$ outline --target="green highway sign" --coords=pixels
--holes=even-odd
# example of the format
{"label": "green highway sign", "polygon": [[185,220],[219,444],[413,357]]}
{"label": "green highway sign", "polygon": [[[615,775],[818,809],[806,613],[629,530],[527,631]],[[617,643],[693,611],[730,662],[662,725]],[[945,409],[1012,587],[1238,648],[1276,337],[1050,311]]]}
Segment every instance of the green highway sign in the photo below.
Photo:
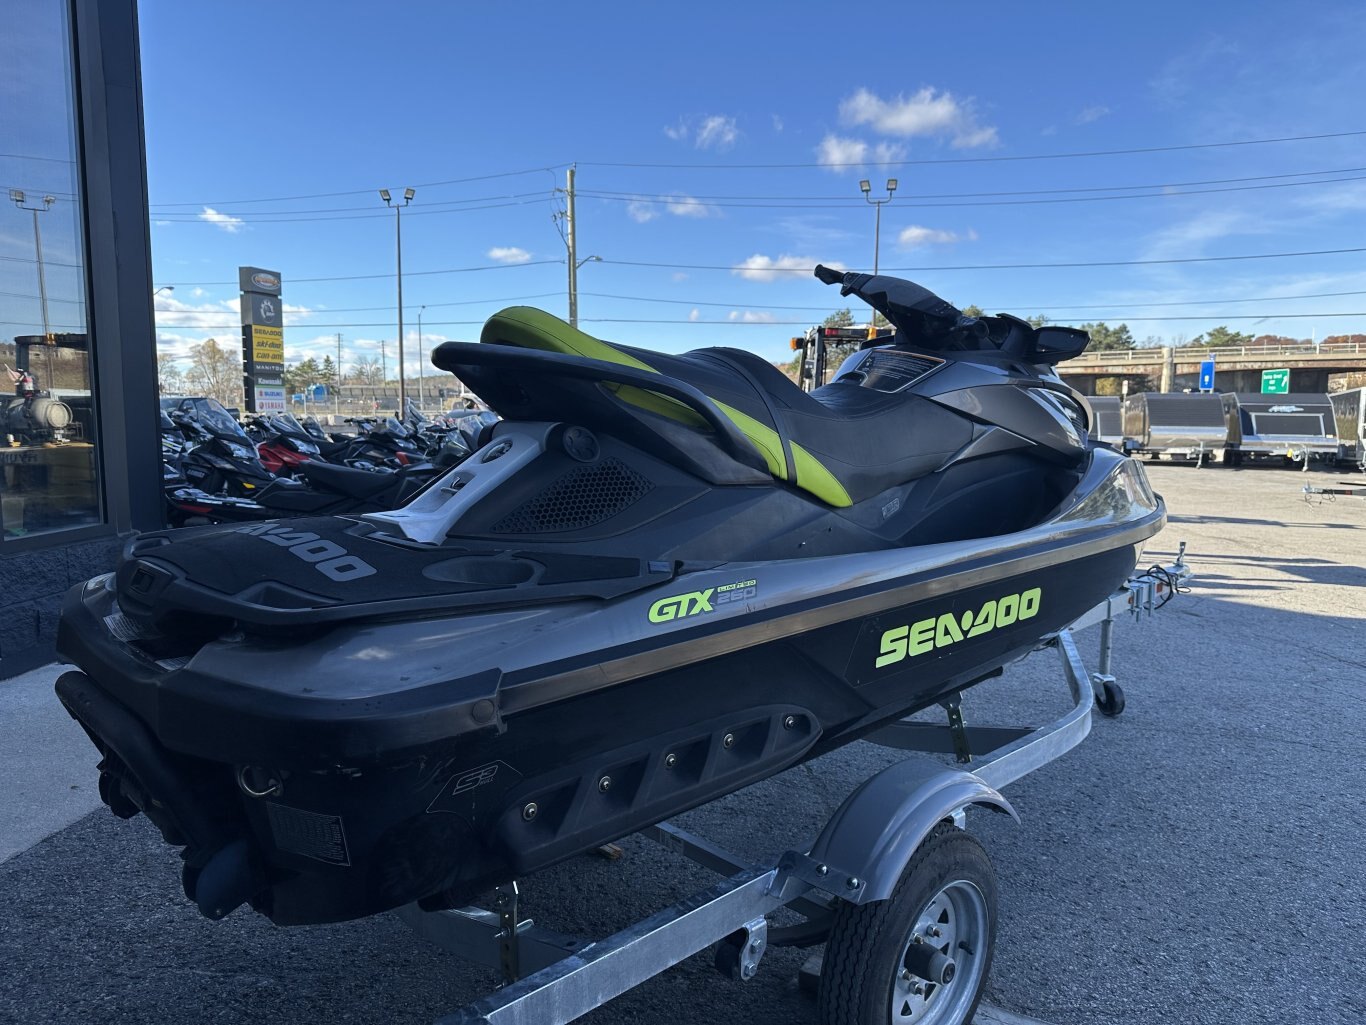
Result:
{"label": "green highway sign", "polygon": [[1261,394],[1288,394],[1290,373],[1289,368],[1263,370],[1261,377]]}

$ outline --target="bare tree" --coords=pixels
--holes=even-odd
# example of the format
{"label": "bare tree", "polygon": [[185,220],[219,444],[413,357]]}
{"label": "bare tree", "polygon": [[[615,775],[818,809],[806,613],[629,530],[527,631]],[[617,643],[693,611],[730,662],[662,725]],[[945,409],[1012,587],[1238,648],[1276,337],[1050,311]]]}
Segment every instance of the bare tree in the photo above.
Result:
{"label": "bare tree", "polygon": [[360,356],[351,368],[350,379],[355,383],[369,385],[382,384],[380,363],[374,356]]}
{"label": "bare tree", "polygon": [[226,406],[240,406],[242,402],[243,367],[239,349],[223,347],[212,337],[190,349],[191,363],[185,375],[187,383],[194,392],[216,398]]}
{"label": "bare tree", "polygon": [[160,395],[176,395],[184,393],[186,382],[184,373],[177,364],[177,357],[167,353],[157,353],[157,373]]}

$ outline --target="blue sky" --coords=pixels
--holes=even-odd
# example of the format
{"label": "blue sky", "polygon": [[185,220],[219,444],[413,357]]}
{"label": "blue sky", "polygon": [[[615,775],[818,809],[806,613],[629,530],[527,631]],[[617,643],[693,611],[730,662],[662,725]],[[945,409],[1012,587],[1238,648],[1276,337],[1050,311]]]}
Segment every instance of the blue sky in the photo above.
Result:
{"label": "blue sky", "polygon": [[541,4],[174,3],[142,0],[140,13],[155,280],[176,288],[157,297],[160,344],[174,353],[207,336],[236,338],[236,266],[253,263],[284,274],[288,359],[333,351],[340,330],[348,362],[390,340],[395,339],[393,226],[374,189],[418,187],[404,222],[405,302],[410,347],[420,306],[427,342],[476,338],[483,317],[517,301],[565,314],[565,250],[553,219],[568,163],[578,163],[579,256],[603,256],[579,272],[581,327],[607,338],[671,351],[725,343],[784,359],[789,337],[842,303],[811,277],[778,269],[820,261],[871,270],[874,212],[859,196],[857,180],[899,178],[895,200],[883,210],[881,260],[956,302],[1065,321],[1127,321],[1136,336],[1182,340],[1216,324],[1303,337],[1366,330],[1366,294],[1366,276],[1366,254],[1124,266],[948,270],[982,265],[1162,260],[1366,247],[1366,135],[1270,144],[1036,160],[1010,158],[1366,131],[1366,23],[1357,4],[834,5],[829,3]]}

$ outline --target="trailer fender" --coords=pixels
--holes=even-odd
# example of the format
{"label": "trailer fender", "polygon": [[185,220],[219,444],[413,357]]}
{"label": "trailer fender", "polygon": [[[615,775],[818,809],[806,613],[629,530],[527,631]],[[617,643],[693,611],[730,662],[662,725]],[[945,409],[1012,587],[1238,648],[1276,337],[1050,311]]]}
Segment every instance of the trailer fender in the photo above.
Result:
{"label": "trailer fender", "polygon": [[1008,800],[974,773],[925,758],[910,758],[891,766],[867,780],[850,795],[829,820],[807,855],[789,854],[780,867],[801,880],[858,905],[888,899],[917,848],[939,823],[952,819],[970,805],[979,805],[1020,819]]}

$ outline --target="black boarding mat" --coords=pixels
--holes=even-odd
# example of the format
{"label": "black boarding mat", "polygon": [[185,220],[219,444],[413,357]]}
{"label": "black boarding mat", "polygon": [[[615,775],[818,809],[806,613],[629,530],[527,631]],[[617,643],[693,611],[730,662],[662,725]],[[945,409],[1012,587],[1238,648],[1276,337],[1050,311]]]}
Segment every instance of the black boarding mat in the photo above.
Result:
{"label": "black boarding mat", "polygon": [[130,546],[118,571],[119,604],[130,617],[155,623],[180,612],[226,618],[264,627],[316,623],[462,607],[477,604],[492,606],[588,597],[609,598],[667,580],[673,575],[673,565],[626,557],[524,549],[473,542],[421,547],[398,542],[360,521],[344,517],[310,517],[281,522],[262,522],[182,536],[176,532],[147,535]]}

